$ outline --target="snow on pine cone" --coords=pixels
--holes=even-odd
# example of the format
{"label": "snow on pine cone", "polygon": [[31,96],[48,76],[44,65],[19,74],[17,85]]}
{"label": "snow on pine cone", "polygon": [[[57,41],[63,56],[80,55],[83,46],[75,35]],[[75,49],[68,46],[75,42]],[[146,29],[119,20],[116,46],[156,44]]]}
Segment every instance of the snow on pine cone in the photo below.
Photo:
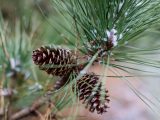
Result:
{"label": "snow on pine cone", "polygon": [[91,74],[85,74],[82,78],[77,81],[76,90],[77,95],[78,95],[80,100],[82,100],[85,105],[86,103],[86,108],[89,108],[89,111],[92,112],[97,111],[98,114],[104,114],[102,113],[107,112],[107,108],[109,108],[107,104],[108,104],[110,100],[109,101],[108,91],[104,89],[102,89],[102,82],[100,82],[98,77],[93,73]]}
{"label": "snow on pine cone", "polygon": [[[70,70],[70,69],[75,68],[71,65],[76,64],[76,60],[75,57],[70,50],[57,47],[51,46],[43,46],[33,51],[32,58],[35,64],[39,66],[41,70],[45,70],[48,74],[50,74],[58,76],[63,76],[67,74]],[[47,67],[44,65],[51,65],[51,67]]]}

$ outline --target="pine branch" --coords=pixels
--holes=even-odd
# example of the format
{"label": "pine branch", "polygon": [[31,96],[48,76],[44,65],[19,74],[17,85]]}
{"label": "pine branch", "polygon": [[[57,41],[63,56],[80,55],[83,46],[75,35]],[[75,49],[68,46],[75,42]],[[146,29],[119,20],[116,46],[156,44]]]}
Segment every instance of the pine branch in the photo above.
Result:
{"label": "pine branch", "polygon": [[[140,57],[135,53],[139,53],[144,52],[151,55],[153,53],[149,53],[151,50],[147,48],[140,48],[133,46],[131,42],[138,42],[136,39],[137,37],[150,27],[160,21],[160,0],[64,0],[52,0],[55,4],[57,12],[65,16],[62,12],[67,12],[70,17],[73,18],[74,23],[73,27],[76,27],[75,38],[81,39],[83,46],[75,50],[84,51],[84,55],[88,56],[89,61],[87,66],[82,70],[78,72],[79,74],[72,80],[77,82],[77,87],[79,88],[73,87],[80,93],[77,97],[81,100],[86,101],[87,106],[91,112],[96,111],[101,114],[106,111],[107,105],[101,104],[99,97],[102,92],[101,87],[101,83],[98,83],[97,80],[98,79],[96,75],[91,77],[86,75],[88,67],[92,66],[95,61],[101,64],[107,64],[107,68],[112,67],[117,68],[124,71],[128,73],[133,73],[129,71],[147,72],[148,71],[140,66],[149,67],[160,68],[160,60],[147,59]],[[62,87],[66,82],[70,73],[64,74],[59,75],[54,73],[51,68],[45,69],[48,73],[53,73],[52,75],[57,75],[63,78],[57,83],[58,89]],[[40,66],[42,64],[46,65],[50,62],[53,66],[56,63],[48,57],[47,62],[43,60],[42,55],[38,58],[32,57],[35,62],[38,60]],[[62,24],[59,25],[72,34],[73,32],[72,30],[70,31]],[[94,91],[95,83],[97,83],[98,90]],[[106,97],[105,101],[109,102],[108,97],[105,93]],[[59,68],[63,68],[59,62]],[[152,48],[153,52],[158,49]],[[67,65],[65,66],[66,63],[63,65],[67,68]],[[120,75],[115,77],[122,77]],[[95,95],[91,95],[92,92]],[[58,69],[57,67],[53,70]],[[107,59],[110,57],[112,59]],[[55,59],[59,58],[59,54],[58,57]],[[59,59],[56,61],[60,61]]]}
{"label": "pine branch", "polygon": [[[99,49],[101,48],[107,50],[111,50],[112,47],[116,47],[114,48],[117,49],[121,46],[125,46],[127,42],[134,41],[132,40],[151,26],[156,23],[159,22],[160,18],[159,11],[160,13],[160,1],[158,0],[140,0],[142,1],[136,0],[98,0],[100,1],[94,0],[72,0],[60,1],[54,0],[53,2],[55,3],[57,7],[56,8],[60,11],[67,11],[70,16],[74,18],[74,22],[76,19],[76,22],[82,30],[83,34],[82,33],[80,34],[85,47],[87,51],[92,50],[93,54]],[[112,37],[115,37],[115,39],[110,39],[111,35],[109,38],[109,32],[113,34]],[[111,45],[112,46],[108,46],[104,47],[103,45],[105,44],[109,44],[109,40]],[[93,42],[94,40],[94,44],[92,44]],[[112,31],[114,30],[115,32]]]}

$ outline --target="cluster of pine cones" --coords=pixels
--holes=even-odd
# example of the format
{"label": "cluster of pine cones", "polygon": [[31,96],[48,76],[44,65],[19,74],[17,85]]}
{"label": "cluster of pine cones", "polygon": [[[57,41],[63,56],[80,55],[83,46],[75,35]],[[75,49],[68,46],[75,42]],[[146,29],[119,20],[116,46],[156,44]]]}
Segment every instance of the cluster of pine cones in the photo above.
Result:
{"label": "cluster of pine cones", "polygon": [[[73,53],[71,50],[53,46],[43,46],[33,51],[32,58],[35,64],[39,66],[40,69],[45,71],[49,74],[53,75],[54,76],[59,76],[62,78],[59,80],[57,80],[56,85],[55,83],[54,89],[57,90],[59,89],[68,83],[69,83],[70,79],[69,80],[70,75],[74,72],[77,76],[84,67],[84,65],[78,65],[77,62],[77,58]],[[103,114],[101,113],[107,112],[108,105],[109,101],[108,91],[102,88],[102,82],[99,81],[99,77],[97,76],[93,73],[87,73],[83,75],[82,76],[82,77],[76,81],[76,85],[73,85],[73,91],[77,90],[76,91],[76,94],[78,98],[82,101],[91,112],[97,111],[98,114]]]}

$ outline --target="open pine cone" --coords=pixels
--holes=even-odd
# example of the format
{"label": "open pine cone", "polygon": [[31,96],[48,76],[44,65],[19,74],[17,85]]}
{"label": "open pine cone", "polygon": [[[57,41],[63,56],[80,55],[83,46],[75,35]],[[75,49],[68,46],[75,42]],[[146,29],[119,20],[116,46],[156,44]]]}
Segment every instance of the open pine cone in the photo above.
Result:
{"label": "open pine cone", "polygon": [[92,112],[97,111],[98,114],[103,114],[101,113],[107,112],[107,108],[109,108],[107,104],[108,104],[110,100],[109,101],[108,91],[103,89],[102,88],[102,82],[99,82],[99,78],[94,74],[93,73],[91,74],[85,74],[82,78],[77,81],[76,90],[76,92],[80,100],[82,100],[85,105],[86,103],[86,108],[89,108],[89,112],[90,111]]}
{"label": "open pine cone", "polygon": [[[68,71],[69,73],[71,69],[75,69],[74,68],[73,64],[76,64],[76,59],[75,57],[70,50],[66,49],[59,48],[50,46],[44,46],[40,47],[40,48],[33,51],[32,58],[35,64],[39,66],[41,70],[45,70],[48,74],[50,74],[58,76],[63,76],[68,74]],[[51,67],[47,67],[44,65],[51,65]]]}

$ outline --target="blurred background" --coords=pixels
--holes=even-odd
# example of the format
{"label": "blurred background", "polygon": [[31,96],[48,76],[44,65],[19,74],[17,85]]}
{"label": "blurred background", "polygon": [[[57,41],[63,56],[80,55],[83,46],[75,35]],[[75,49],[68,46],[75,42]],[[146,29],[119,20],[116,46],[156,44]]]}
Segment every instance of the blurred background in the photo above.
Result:
{"label": "blurred background", "polygon": [[[17,112],[30,106],[38,99],[43,95],[43,93],[52,87],[54,83],[55,79],[41,71],[35,66],[33,65],[31,57],[33,50],[43,45],[53,44],[65,46],[69,47],[74,49],[74,44],[69,43],[74,41],[74,37],[70,35],[68,31],[72,29],[71,24],[73,24],[69,22],[57,13],[54,8],[54,4],[48,0],[0,0],[0,46],[0,120],[6,120],[11,118]],[[78,117],[75,119],[90,120],[156,120],[160,119],[159,111],[160,101],[160,92],[159,88],[160,82],[160,78],[159,69],[151,68],[146,67],[145,69],[153,70],[157,73],[157,77],[155,76],[143,76],[131,78],[128,78],[129,82],[126,83],[125,81],[119,78],[107,78],[107,89],[109,89],[111,98],[110,108],[106,114],[102,115],[98,115],[90,113],[82,107],[80,103]],[[153,48],[155,46],[160,46],[160,24],[156,24],[153,28],[150,28],[138,37],[136,41],[132,43],[133,46]],[[90,69],[98,74],[102,73],[102,68],[97,65]],[[24,120],[33,119],[38,120],[39,116],[37,117],[34,112],[33,114],[21,119]],[[66,119],[67,113],[65,110],[61,113],[61,117],[58,119]],[[35,113],[38,114],[45,114],[47,107],[43,106],[39,111],[42,113]],[[160,58],[160,56],[154,55],[152,56],[144,56],[146,57],[158,59]],[[65,16],[65,10],[64,13]]]}

